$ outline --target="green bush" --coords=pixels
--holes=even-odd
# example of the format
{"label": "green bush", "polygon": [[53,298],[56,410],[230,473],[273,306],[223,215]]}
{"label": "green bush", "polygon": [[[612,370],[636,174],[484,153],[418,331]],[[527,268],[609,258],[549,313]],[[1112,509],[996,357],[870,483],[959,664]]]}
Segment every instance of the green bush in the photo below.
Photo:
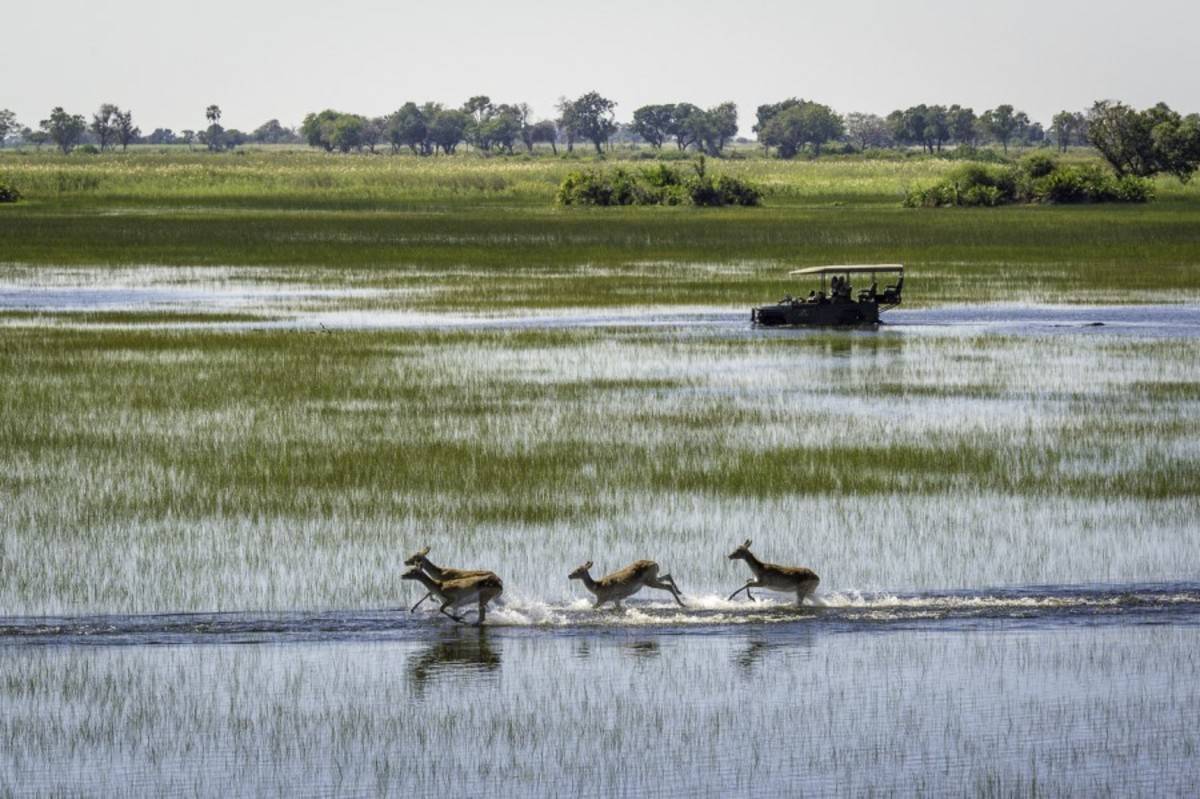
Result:
{"label": "green bush", "polygon": [[634,172],[619,167],[608,170],[592,170],[571,172],[562,181],[557,194],[558,203],[564,205],[587,205],[604,206],[627,205],[691,205],[703,207],[717,207],[730,205],[755,206],[761,202],[761,192],[753,186],[739,179],[727,176],[714,177],[706,173],[703,160],[695,165],[695,176],[686,176],[677,169],[661,162]]}
{"label": "green bush", "polygon": [[21,194],[16,188],[3,182],[0,182],[0,203],[11,203],[16,202],[21,199]]}
{"label": "green bush", "polygon": [[83,144],[73,149],[72,154],[95,155],[100,153],[100,150],[95,145],[89,144]]}
{"label": "green bush", "polygon": [[1148,181],[1132,177],[1118,178],[1096,164],[1062,165],[1047,155],[1039,153],[1029,156],[1017,165],[1005,167],[969,164],[957,169],[941,182],[930,187],[912,190],[904,200],[908,207],[993,206],[1015,203],[1040,203],[1053,204],[1119,202],[1146,202],[1153,197],[1152,186]]}

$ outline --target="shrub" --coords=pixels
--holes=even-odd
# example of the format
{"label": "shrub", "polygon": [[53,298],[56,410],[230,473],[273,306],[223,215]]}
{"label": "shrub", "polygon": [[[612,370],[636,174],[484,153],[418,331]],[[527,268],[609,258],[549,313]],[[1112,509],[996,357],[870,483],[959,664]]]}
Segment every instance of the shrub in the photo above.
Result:
{"label": "shrub", "polygon": [[619,167],[608,170],[592,170],[571,172],[561,181],[556,200],[563,205],[590,205],[603,206],[626,205],[691,205],[705,207],[716,207],[729,205],[754,206],[761,202],[761,194],[757,188],[739,179],[727,176],[715,177],[707,174],[702,161],[696,165],[695,176],[686,176],[677,169],[661,162],[634,172]]}
{"label": "shrub", "polygon": [[95,145],[89,144],[84,144],[74,148],[73,153],[87,155],[95,155],[100,153],[100,151]]}
{"label": "shrub", "polygon": [[19,201],[22,196],[16,188],[3,182],[0,182],[0,203],[11,203]]}
{"label": "shrub", "polygon": [[911,207],[984,206],[989,207],[1012,203],[1062,203],[1147,202],[1153,195],[1151,183],[1132,177],[1118,178],[1096,164],[1062,165],[1049,156],[1040,153],[1029,156],[1016,166],[1002,167],[969,164],[957,169],[941,182],[930,187],[912,190],[905,198],[905,205]]}

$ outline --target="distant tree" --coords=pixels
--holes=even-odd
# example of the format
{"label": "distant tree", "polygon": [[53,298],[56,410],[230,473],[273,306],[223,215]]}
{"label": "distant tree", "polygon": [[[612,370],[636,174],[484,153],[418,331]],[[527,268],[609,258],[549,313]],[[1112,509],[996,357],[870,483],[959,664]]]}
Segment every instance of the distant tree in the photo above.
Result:
{"label": "distant tree", "polygon": [[430,143],[426,117],[415,103],[410,101],[388,117],[387,124],[387,139],[394,152],[406,146],[415,154],[430,155]]}
{"label": "distant tree", "polygon": [[71,115],[66,113],[62,107],[54,107],[48,119],[42,120],[39,124],[50,140],[65,154],[69,154],[83,135],[87,127],[87,123],[82,115]]}
{"label": "distant tree", "polygon": [[281,124],[278,119],[270,119],[255,129],[250,136],[253,141],[265,144],[277,144],[290,141],[293,135],[292,131]]}
{"label": "distant tree", "polygon": [[387,135],[388,121],[386,117],[370,117],[365,119],[362,136],[362,144],[369,152],[374,153],[377,145],[387,141]]}
{"label": "distant tree", "polygon": [[752,129],[756,133],[760,133],[767,123],[784,111],[800,105],[805,102],[795,97],[792,97],[778,103],[759,105],[756,111],[756,122]]}
{"label": "distant tree", "polygon": [[115,117],[121,113],[118,106],[106,103],[101,105],[99,109],[93,116],[89,129],[96,139],[101,151],[105,151],[116,137],[116,130]]}
{"label": "distant tree", "polygon": [[1060,152],[1066,152],[1069,147],[1076,143],[1086,143],[1088,124],[1087,116],[1081,112],[1073,112],[1064,110],[1053,116],[1050,132]]}
{"label": "distant tree", "polygon": [[979,133],[977,125],[978,119],[973,109],[955,104],[950,106],[946,113],[946,123],[949,130],[949,138],[958,145],[974,147]]}
{"label": "distant tree", "polygon": [[1008,144],[1022,126],[1024,116],[1024,124],[1028,124],[1028,118],[1021,112],[1015,112],[1014,106],[1005,104],[986,111],[980,117],[981,127],[986,133],[1002,145],[1004,152],[1008,153]]}
{"label": "distant tree", "polygon": [[922,104],[895,111],[886,119],[895,139],[905,145],[918,145],[931,154],[940,150],[944,144],[951,136],[950,116],[948,110],[942,106]]}
{"label": "distant tree", "polygon": [[222,112],[219,106],[215,104],[211,104],[206,109],[206,119],[210,124],[218,124],[222,115]]}
{"label": "distant tree", "polygon": [[683,102],[674,105],[670,125],[667,131],[675,140],[678,151],[683,151],[694,145],[698,148],[705,128],[704,111],[694,104]]}
{"label": "distant tree", "polygon": [[713,156],[720,156],[728,141],[736,137],[738,130],[738,114],[736,104],[731,100],[704,111],[705,125],[700,137],[706,151]]}
{"label": "distant tree", "polygon": [[22,129],[22,139],[34,145],[39,152],[43,146],[50,141],[50,137],[48,133],[44,131],[35,131],[28,127]]}
{"label": "distant tree", "polygon": [[444,110],[437,113],[430,124],[429,135],[436,148],[440,148],[444,154],[449,155],[454,153],[459,143],[463,141],[467,130],[472,121],[471,117],[468,113],[458,110]]}
{"label": "distant tree", "polygon": [[1140,112],[1119,102],[1097,101],[1088,114],[1088,138],[1110,164],[1119,176],[1131,175],[1148,177],[1161,172],[1173,175],[1183,182],[1188,182],[1200,164],[1200,115],[1194,114],[1183,117],[1163,102]]}
{"label": "distant tree", "polygon": [[157,128],[145,137],[145,143],[151,145],[169,145],[174,143],[177,138],[174,132],[170,129],[161,128]]}
{"label": "distant tree", "polygon": [[491,118],[495,112],[491,99],[485,95],[480,95],[469,98],[460,109],[470,118],[464,133],[464,140],[481,150],[486,150],[490,148],[490,143],[486,135],[486,124]]}
{"label": "distant tree", "polygon": [[811,147],[814,155],[818,155],[825,142],[844,136],[844,126],[841,118],[827,106],[813,102],[801,100],[771,116],[759,131],[759,141],[768,147],[775,147],[781,158],[793,158],[805,144]]}
{"label": "distant tree", "polygon": [[613,114],[616,103],[591,90],[570,103],[570,114],[564,113],[564,125],[578,138],[591,141],[595,147],[597,154],[602,154],[604,146],[617,129]]}
{"label": "distant tree", "polygon": [[121,144],[123,151],[127,150],[128,145],[137,140],[141,133],[140,129],[133,125],[132,116],[132,112],[127,110],[123,112],[118,110],[113,117],[113,126],[116,141]]}
{"label": "distant tree", "polygon": [[531,132],[531,140],[534,144],[541,143],[549,143],[552,148],[552,153],[557,154],[557,144],[559,132],[557,126],[553,120],[546,119],[537,122],[532,125]]}
{"label": "distant tree", "polygon": [[1052,118],[1050,131],[1059,151],[1065,153],[1069,148],[1074,130],[1074,113],[1064,110],[1056,114]]}
{"label": "distant tree", "polygon": [[360,115],[352,114],[340,114],[333,121],[329,136],[330,145],[344,154],[354,150],[360,150],[367,145],[367,140],[370,132],[368,120]]}
{"label": "distant tree", "polygon": [[675,104],[644,105],[633,112],[631,129],[654,148],[659,149],[672,133],[674,124]]}
{"label": "distant tree", "polygon": [[559,114],[556,122],[556,126],[565,139],[568,153],[573,151],[576,133],[575,110],[572,102],[561,95],[555,107]]}
{"label": "distant tree", "polygon": [[1039,122],[1032,122],[1024,128],[1023,134],[1023,141],[1026,145],[1033,146],[1040,146],[1046,139],[1046,133],[1043,125]]}
{"label": "distant tree", "polygon": [[485,149],[498,149],[512,154],[514,144],[521,136],[522,127],[520,110],[515,106],[503,104],[493,108],[490,117],[481,124],[481,138]]}
{"label": "distant tree", "polygon": [[179,138],[182,142],[187,144],[190,149],[196,138],[196,134],[195,131],[189,129],[180,130]]}
{"label": "distant tree", "polygon": [[221,139],[221,148],[231,150],[246,143],[250,139],[249,135],[235,128],[231,128],[223,131]]}
{"label": "distant tree", "polygon": [[845,122],[846,133],[852,144],[861,150],[886,148],[892,144],[891,130],[886,121],[877,115],[868,113],[853,112],[846,115]]}
{"label": "distant tree", "polygon": [[520,103],[514,106],[518,118],[520,129],[520,137],[522,142],[526,148],[527,153],[532,153],[534,148],[532,109],[527,103]]}
{"label": "distant tree", "polygon": [[197,139],[211,151],[219,151],[226,148],[225,129],[217,123],[213,123],[205,130],[197,134]]}
{"label": "distant tree", "polygon": [[300,133],[309,146],[322,148],[329,152],[334,149],[333,137],[335,121],[343,114],[332,109],[326,109],[318,113],[310,113],[305,116],[300,127]]}
{"label": "distant tree", "polygon": [[939,105],[932,105],[927,107],[926,126],[923,136],[931,151],[940,153],[944,145],[950,138],[950,131],[946,107]]}
{"label": "distant tree", "polygon": [[15,113],[8,109],[0,109],[0,147],[3,147],[7,136],[11,133],[19,131],[19,129]]}

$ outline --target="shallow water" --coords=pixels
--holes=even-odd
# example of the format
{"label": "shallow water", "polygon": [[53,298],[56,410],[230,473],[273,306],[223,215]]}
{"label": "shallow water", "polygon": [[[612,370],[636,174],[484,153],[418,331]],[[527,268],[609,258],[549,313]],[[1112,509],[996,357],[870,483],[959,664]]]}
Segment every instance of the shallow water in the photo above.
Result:
{"label": "shallow water", "polygon": [[1187,796],[1191,793],[1200,753],[1200,584],[1179,584],[889,597],[842,597],[837,605],[808,609],[725,607],[687,612],[699,623],[681,623],[675,609],[638,603],[624,612],[596,614],[574,607],[543,608],[544,623],[515,624],[532,609],[515,606],[498,614],[511,620],[480,629],[404,612],[7,619],[0,627],[0,793],[347,795],[394,793],[522,796],[941,795]]}
{"label": "shallow water", "polygon": [[[75,518],[89,493],[135,491],[149,471],[99,459],[6,462],[0,596],[0,794],[491,795],[1192,795],[1200,763],[1200,589],[1195,492],[1104,495],[1058,491],[1055,481],[1179,468],[1200,452],[1186,435],[1200,413],[1195,370],[1200,306],[983,306],[892,311],[878,330],[853,332],[823,348],[766,347],[809,331],[751,329],[746,312],[719,308],[563,309],[494,317],[408,313],[398,292],[237,283],[139,282],[0,286],[0,310],[21,311],[0,324],[194,329],[465,330],[584,329],[570,346],[507,348],[493,340],[419,345],[406,355],[457,385],[618,385],[568,401],[535,392],[503,413],[441,420],[446,441],[487,441],[493,453],[567,438],[634,454],[643,446],[680,459],[675,440],[709,441],[696,459],[822,441],[838,447],[917,446],[929,441],[984,440],[1029,472],[1032,487],[1010,492],[976,486],[864,496],[794,493],[763,496],[628,488],[598,491],[603,512],[582,521],[442,523],[355,513],[370,494],[340,497],[315,517]],[[404,608],[421,594],[396,579],[404,554],[430,544],[439,562],[495,568],[506,580],[506,599],[481,630]],[[565,571],[587,556],[611,566],[655,556],[680,579],[687,609],[645,592],[620,610],[594,611]],[[158,429],[218,446],[260,410],[253,404],[158,417],[87,408],[90,429],[120,440]],[[770,559],[814,565],[824,582],[804,608],[768,592],[757,602],[725,600],[747,573],[723,555],[752,533]],[[358,420],[404,414],[402,403],[331,398],[275,421],[299,440],[336,441],[371,431]],[[98,311],[233,311],[265,315],[263,320],[98,324],[76,314]],[[716,412],[750,420],[682,431],[659,422]],[[117,351],[116,371],[159,356]],[[449,510],[464,497],[448,492],[419,499]],[[1037,442],[1071,457],[1043,465]],[[398,379],[387,359],[361,366]]]}
{"label": "shallow water", "polygon": [[[506,312],[496,314],[432,313],[403,309],[411,302],[412,289],[334,288],[288,284],[249,284],[202,273],[174,277],[181,283],[149,282],[32,285],[18,282],[0,283],[0,310],[60,315],[56,319],[37,318],[34,323],[72,324],[71,315],[89,312],[185,312],[201,314],[237,311],[264,315],[263,321],[188,321],[154,323],[151,318],[135,324],[169,328],[270,329],[505,329],[670,328],[712,333],[754,330],[756,335],[795,335],[803,330],[755,330],[749,323],[749,311],[724,307],[656,306],[621,308],[575,308]],[[900,308],[885,312],[879,331],[979,334],[1048,334],[1062,332],[1161,337],[1200,338],[1200,306],[1194,304],[1048,305],[996,303],[916,309]],[[346,303],[367,304],[367,308],[342,309]],[[103,281],[103,275],[93,275],[92,280]]]}
{"label": "shallow water", "polygon": [[[660,634],[727,633],[746,625],[762,628],[764,635],[785,636],[804,631],[868,633],[898,629],[949,632],[987,628],[1003,621],[1006,629],[1038,629],[1079,625],[1200,624],[1200,582],[1096,586],[1053,586],[917,593],[836,593],[816,595],[797,607],[789,596],[761,590],[755,600],[731,600],[715,595],[685,595],[685,607],[648,597],[649,589],[617,609],[610,604],[597,611],[587,599],[560,603],[508,597],[492,606],[487,617],[488,628],[537,630],[546,634],[587,636],[645,628]],[[0,617],[0,646],[213,644],[332,640],[419,640],[455,623],[435,611],[431,602],[415,612],[404,607],[375,610],[140,614],[109,614],[85,616]]]}

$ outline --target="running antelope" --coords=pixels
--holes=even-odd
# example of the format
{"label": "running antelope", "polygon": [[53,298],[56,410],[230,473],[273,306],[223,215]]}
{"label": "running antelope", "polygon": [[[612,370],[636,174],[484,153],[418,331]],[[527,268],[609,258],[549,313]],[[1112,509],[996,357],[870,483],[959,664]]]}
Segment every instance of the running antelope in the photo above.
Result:
{"label": "running antelope", "polygon": [[611,601],[619,609],[621,601],[635,594],[643,587],[653,588],[670,592],[680,606],[684,606],[679,590],[670,574],[658,576],[659,567],[657,563],[647,560],[639,560],[622,569],[597,580],[593,579],[589,573],[594,562],[588,561],[568,575],[569,579],[577,579],[582,580],[586,588],[596,596],[594,607],[599,608],[603,603]]}
{"label": "running antelope", "polygon": [[792,567],[762,562],[750,552],[751,540],[748,539],[727,557],[731,560],[740,559],[746,561],[754,575],[744,586],[729,596],[730,601],[743,590],[751,600],[756,601],[749,589],[760,588],[786,593],[795,593],[797,605],[801,605],[804,599],[815,591],[820,581],[819,577],[810,569],[803,567]]}
{"label": "running antelope", "polygon": [[498,576],[490,572],[449,580],[438,580],[425,573],[421,568],[415,567],[402,575],[402,579],[410,579],[420,581],[431,594],[442,600],[439,611],[458,622],[464,622],[464,616],[457,616],[448,611],[473,602],[478,602],[478,611],[477,626],[483,625],[486,615],[486,605],[501,594],[503,590],[502,582]]}
{"label": "running antelope", "polygon": [[[406,566],[422,568],[425,572],[435,579],[441,581],[462,579],[460,578],[483,576],[492,573],[484,570],[469,570],[450,568],[442,568],[435,565],[426,557],[431,548],[425,547],[404,561]],[[433,592],[427,592],[409,611],[414,612],[421,604],[431,596]]]}

